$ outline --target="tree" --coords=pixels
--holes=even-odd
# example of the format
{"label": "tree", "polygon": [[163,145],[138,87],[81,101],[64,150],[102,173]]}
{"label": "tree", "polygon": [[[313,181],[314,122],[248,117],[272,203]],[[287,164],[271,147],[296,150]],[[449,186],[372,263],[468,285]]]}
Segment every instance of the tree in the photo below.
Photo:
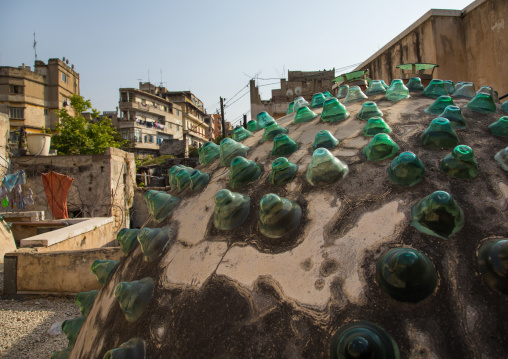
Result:
{"label": "tree", "polygon": [[[90,100],[85,100],[81,95],[73,94],[70,98],[70,105],[73,115],[65,108],[56,111],[56,115],[60,119],[60,123],[56,127],[57,134],[52,136],[52,147],[56,149],[60,155],[85,154],[100,154],[104,153],[107,147],[112,147],[119,148],[127,142],[122,140],[119,133],[112,127],[111,122],[108,118],[99,119],[99,111],[93,108]],[[82,113],[91,109],[93,121],[88,120],[83,117]]]}

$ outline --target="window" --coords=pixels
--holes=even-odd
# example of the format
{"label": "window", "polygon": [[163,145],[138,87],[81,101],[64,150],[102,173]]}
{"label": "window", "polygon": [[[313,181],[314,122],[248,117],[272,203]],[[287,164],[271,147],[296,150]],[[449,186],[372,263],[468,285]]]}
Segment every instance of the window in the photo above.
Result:
{"label": "window", "polygon": [[23,86],[17,85],[11,85],[9,86],[10,90],[10,94],[16,95],[21,94],[23,94]]}
{"label": "window", "polygon": [[172,124],[170,123],[168,123],[169,128],[171,129],[172,128]]}
{"label": "window", "polygon": [[24,108],[10,108],[9,110],[10,118],[13,119],[24,119]]}
{"label": "window", "polygon": [[44,115],[48,115],[49,113],[49,109],[45,108],[44,111]]}
{"label": "window", "polygon": [[62,82],[67,83],[67,76],[66,74],[62,72],[61,74],[61,78]]}
{"label": "window", "polygon": [[180,113],[178,109],[175,109],[177,117],[178,116],[179,116]]}
{"label": "window", "polygon": [[122,139],[126,140],[130,140],[129,135],[129,130],[127,129],[122,129],[121,131]]}

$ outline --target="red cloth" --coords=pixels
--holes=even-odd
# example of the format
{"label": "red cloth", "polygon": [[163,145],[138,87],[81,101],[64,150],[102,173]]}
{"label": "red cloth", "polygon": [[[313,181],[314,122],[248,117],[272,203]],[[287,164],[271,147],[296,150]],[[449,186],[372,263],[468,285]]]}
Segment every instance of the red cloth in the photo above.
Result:
{"label": "red cloth", "polygon": [[48,173],[42,174],[42,181],[45,191],[48,203],[54,219],[63,219],[68,218],[67,204],[66,201],[67,195],[73,183],[74,179],[62,174],[61,174],[52,171]]}

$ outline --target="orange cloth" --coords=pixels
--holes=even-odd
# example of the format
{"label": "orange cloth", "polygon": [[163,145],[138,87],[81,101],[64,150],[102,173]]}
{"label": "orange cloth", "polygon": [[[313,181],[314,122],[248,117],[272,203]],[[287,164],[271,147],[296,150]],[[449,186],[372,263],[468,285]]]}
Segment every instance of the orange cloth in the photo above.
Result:
{"label": "orange cloth", "polygon": [[74,179],[62,174],[61,174],[52,171],[48,173],[42,174],[42,181],[45,191],[48,203],[54,219],[63,219],[68,218],[67,204],[66,201],[67,195],[73,183]]}

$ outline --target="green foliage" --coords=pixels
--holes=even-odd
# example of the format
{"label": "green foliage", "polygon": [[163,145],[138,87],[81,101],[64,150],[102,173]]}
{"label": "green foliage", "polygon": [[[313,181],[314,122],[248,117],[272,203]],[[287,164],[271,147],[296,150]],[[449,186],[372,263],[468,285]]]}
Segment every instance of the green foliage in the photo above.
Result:
{"label": "green foliage", "polygon": [[[85,100],[81,95],[73,94],[70,98],[70,112],[65,108],[55,111],[60,122],[56,127],[57,134],[52,137],[52,147],[56,149],[60,155],[83,154],[103,154],[108,146],[118,148],[125,145],[119,134],[111,124],[110,120],[106,118],[102,119],[98,119],[99,115],[99,111],[93,108],[90,100]],[[81,114],[87,110],[91,110],[94,121],[87,120]]]}

